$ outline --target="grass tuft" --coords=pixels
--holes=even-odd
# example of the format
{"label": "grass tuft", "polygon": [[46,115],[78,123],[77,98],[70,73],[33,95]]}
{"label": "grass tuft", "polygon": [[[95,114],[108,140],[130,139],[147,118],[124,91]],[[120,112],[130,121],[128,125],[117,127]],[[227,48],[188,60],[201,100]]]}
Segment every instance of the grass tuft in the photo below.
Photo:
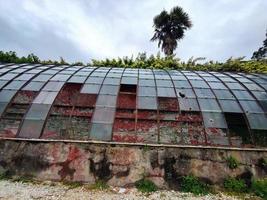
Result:
{"label": "grass tuft", "polygon": [[139,191],[143,193],[149,193],[154,192],[158,190],[157,186],[151,181],[146,179],[142,179],[138,181],[137,181],[135,185],[136,185],[136,187],[138,190]]}

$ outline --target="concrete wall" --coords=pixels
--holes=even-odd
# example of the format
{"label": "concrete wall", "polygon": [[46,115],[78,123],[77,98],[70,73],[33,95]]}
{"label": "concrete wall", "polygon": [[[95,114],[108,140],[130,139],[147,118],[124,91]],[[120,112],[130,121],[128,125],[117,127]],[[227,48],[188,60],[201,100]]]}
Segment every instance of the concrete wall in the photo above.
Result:
{"label": "concrete wall", "polygon": [[[34,176],[37,180],[74,181],[79,181],[93,183],[98,179],[102,179],[115,186],[131,186],[137,181],[145,177],[151,179],[160,187],[170,187],[174,188],[178,186],[182,175],[193,174],[211,184],[222,184],[223,180],[229,176],[245,178],[248,182],[252,177],[258,178],[267,176],[267,171],[266,166],[261,165],[261,160],[267,157],[267,150],[231,149],[191,147],[181,147],[168,146],[164,147],[159,145],[149,146],[144,146],[121,144],[105,144],[60,142],[60,141],[49,142],[43,141],[24,141],[0,139],[0,173],[7,171],[12,174],[17,175],[27,175]],[[225,159],[231,155],[236,158],[240,164],[237,169],[230,169]]]}

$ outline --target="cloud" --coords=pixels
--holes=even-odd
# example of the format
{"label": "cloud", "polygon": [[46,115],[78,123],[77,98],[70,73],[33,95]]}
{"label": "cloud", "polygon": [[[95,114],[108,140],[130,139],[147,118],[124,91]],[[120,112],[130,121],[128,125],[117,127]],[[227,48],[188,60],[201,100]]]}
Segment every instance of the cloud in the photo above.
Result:
{"label": "cloud", "polygon": [[265,11],[267,4],[266,0],[256,0],[252,1],[246,0],[222,0],[218,1],[208,0],[201,1],[191,0],[170,0],[166,1],[158,0],[116,0],[107,0],[103,1],[97,0],[41,0],[37,1],[31,0],[14,0],[10,1],[0,0],[0,45],[2,50],[15,50],[21,55],[32,53],[37,55],[42,59],[58,59],[61,55],[68,61],[79,61],[87,62],[92,58],[100,58],[137,55],[137,53],[145,51],[149,54],[158,52],[157,44],[149,41],[153,34],[152,20],[154,16],[164,9],[169,10],[176,5],[182,6],[192,19],[194,25],[192,29],[187,32],[185,38],[180,41],[176,54],[184,60],[192,56],[203,56],[209,59],[223,60],[233,56],[245,56],[249,58],[252,54],[262,43],[267,26],[266,21],[267,15]]}

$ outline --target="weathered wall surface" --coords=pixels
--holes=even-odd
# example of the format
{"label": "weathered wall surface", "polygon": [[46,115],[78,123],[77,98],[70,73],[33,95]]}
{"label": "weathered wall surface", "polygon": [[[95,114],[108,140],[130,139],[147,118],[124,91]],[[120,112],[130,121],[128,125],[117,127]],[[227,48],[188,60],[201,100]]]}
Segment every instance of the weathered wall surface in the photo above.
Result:
{"label": "weathered wall surface", "polygon": [[[221,184],[225,178],[229,176],[246,178],[248,180],[253,177],[258,178],[267,176],[267,169],[259,163],[263,158],[267,158],[267,151],[232,150],[220,149],[211,149],[184,147],[177,148],[169,147],[134,146],[107,144],[99,144],[79,143],[57,142],[15,141],[2,139],[0,142],[0,173],[7,171],[12,174],[19,175],[30,175],[40,180],[73,181],[79,181],[93,183],[98,179],[102,179],[108,182],[108,184],[118,186],[131,186],[137,181],[145,177],[152,179],[159,187],[175,187],[179,184],[181,176],[189,174],[193,174],[211,184]],[[231,155],[236,158],[240,163],[237,169],[229,169],[225,159]]]}

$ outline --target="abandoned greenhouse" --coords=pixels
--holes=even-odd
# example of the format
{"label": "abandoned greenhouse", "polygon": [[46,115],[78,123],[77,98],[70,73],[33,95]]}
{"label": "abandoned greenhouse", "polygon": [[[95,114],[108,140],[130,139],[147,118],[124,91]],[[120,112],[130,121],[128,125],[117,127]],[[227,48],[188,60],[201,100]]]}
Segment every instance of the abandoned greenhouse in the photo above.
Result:
{"label": "abandoned greenhouse", "polygon": [[137,143],[195,145],[244,147],[267,146],[267,75],[223,72],[191,71],[123,68],[109,67],[68,66],[31,64],[2,64],[0,66],[0,138],[21,138],[55,140],[97,141]]}

